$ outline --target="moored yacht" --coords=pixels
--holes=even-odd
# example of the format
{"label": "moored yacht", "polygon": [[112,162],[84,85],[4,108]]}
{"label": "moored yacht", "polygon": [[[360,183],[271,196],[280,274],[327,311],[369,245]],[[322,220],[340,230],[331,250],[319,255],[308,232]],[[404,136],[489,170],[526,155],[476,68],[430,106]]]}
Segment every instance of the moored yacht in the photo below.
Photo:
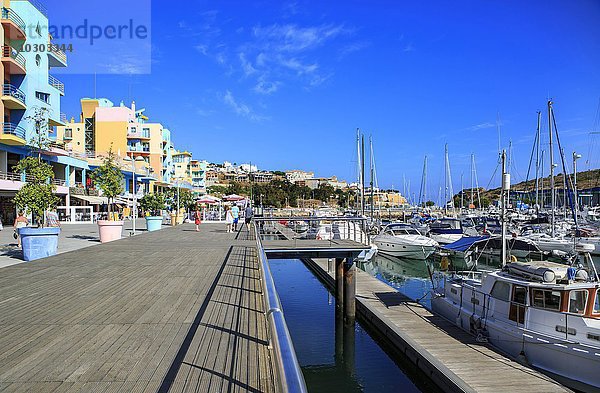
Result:
{"label": "moored yacht", "polygon": [[443,218],[430,224],[429,229],[429,236],[434,240],[440,244],[447,244],[452,243],[457,241],[463,237],[463,230],[461,221],[457,219],[447,218]]}
{"label": "moored yacht", "polygon": [[400,224],[390,224],[385,227],[381,233],[373,238],[372,241],[377,247],[380,252],[399,257],[419,259],[426,259],[433,253],[438,246],[438,243],[432,239],[421,235],[418,230],[407,224],[398,223]]}

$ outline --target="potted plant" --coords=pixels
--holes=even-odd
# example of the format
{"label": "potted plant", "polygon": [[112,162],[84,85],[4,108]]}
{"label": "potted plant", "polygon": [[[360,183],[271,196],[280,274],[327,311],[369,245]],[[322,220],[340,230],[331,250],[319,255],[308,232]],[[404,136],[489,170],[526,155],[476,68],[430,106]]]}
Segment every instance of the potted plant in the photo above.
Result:
{"label": "potted plant", "polygon": [[166,199],[168,205],[171,212],[171,226],[178,225],[184,223],[185,214],[191,208],[195,207],[195,200],[191,191],[187,189],[179,187],[168,188]]}
{"label": "potted plant", "polygon": [[148,231],[156,231],[161,229],[162,223],[162,210],[165,209],[165,195],[158,193],[153,194],[148,194],[144,195],[140,202],[140,207],[146,212],[150,214],[145,217]]}
{"label": "potted plant", "polygon": [[119,195],[124,191],[123,182],[124,177],[118,165],[116,164],[114,154],[111,147],[108,153],[108,155],[103,161],[102,165],[95,169],[91,174],[91,178],[95,186],[102,190],[103,196],[108,197],[108,204],[109,220],[98,220],[100,243],[104,243],[120,239],[122,235],[123,225],[123,221],[115,220],[113,213],[114,198]]}
{"label": "potted plant", "polygon": [[42,161],[40,156],[36,157],[27,157],[21,160],[13,169],[16,173],[26,173],[28,182],[16,193],[14,200],[16,207],[27,214],[32,214],[34,220],[37,224],[37,228],[29,227],[19,228],[19,235],[21,239],[24,260],[29,261],[51,256],[57,254],[58,238],[61,229],[57,227],[48,228],[44,227],[45,212],[58,204],[59,198],[54,194],[55,186],[52,182],[54,175],[52,166]]}

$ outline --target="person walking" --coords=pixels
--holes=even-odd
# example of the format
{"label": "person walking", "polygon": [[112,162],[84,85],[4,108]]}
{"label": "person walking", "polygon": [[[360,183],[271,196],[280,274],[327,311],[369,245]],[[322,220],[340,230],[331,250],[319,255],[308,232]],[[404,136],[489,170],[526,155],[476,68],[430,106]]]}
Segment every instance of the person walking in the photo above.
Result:
{"label": "person walking", "polygon": [[201,223],[201,214],[200,209],[197,205],[194,213],[194,217],[196,229],[195,229],[197,233],[199,230],[199,226]]}
{"label": "person walking", "polygon": [[225,220],[227,227],[227,233],[231,233],[232,231],[232,227],[234,219],[233,216],[232,212],[228,206],[226,206],[225,209]]}
{"label": "person walking", "polygon": [[57,226],[58,228],[61,226],[57,212],[53,209],[52,210],[48,210],[46,214],[46,222],[48,227],[52,227],[56,228]]}
{"label": "person walking", "polygon": [[248,233],[250,230],[250,224],[252,220],[253,216],[253,209],[251,205],[252,204],[248,204],[245,210],[245,222]]}
{"label": "person walking", "polygon": [[231,210],[233,217],[233,231],[237,231],[237,225],[239,221],[240,211],[239,207],[235,204],[234,204],[231,209]]}
{"label": "person walking", "polygon": [[21,210],[18,214],[18,215],[13,224],[14,232],[13,236],[18,241],[18,245],[20,248],[21,244],[21,239],[19,235],[19,229],[27,226],[29,223],[28,219],[24,216],[24,214]]}

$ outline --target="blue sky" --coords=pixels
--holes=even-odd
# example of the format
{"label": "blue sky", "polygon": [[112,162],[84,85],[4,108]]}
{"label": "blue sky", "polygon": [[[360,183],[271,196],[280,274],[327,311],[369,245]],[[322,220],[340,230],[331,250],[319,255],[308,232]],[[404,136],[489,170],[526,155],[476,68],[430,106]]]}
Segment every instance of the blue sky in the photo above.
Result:
{"label": "blue sky", "polygon": [[[439,182],[443,182],[443,143],[448,143],[455,192],[459,189],[461,172],[468,184],[470,155],[475,152],[480,185],[487,186],[497,163],[498,136],[496,124],[499,113],[502,144],[506,147],[512,139],[515,159],[514,178],[525,178],[536,125],[536,111],[545,109],[547,97],[553,97],[559,130],[567,155],[578,149],[592,168],[600,165],[600,135],[592,135],[600,101],[600,3],[596,0],[562,1],[359,1],[329,2],[287,1],[171,2],[154,0],[152,4],[151,74],[138,76],[127,58],[105,60],[119,63],[121,75],[97,75],[97,95],[118,102],[135,99],[139,107],[146,107],[149,117],[171,128],[177,147],[193,151],[195,157],[212,161],[253,162],[266,169],[307,169],[324,176],[336,175],[349,180],[355,179],[355,136],[357,127],[373,138],[380,186],[402,188],[403,174],[411,184],[411,192],[418,192],[424,155],[429,155],[429,195],[437,195]],[[68,73],[62,76],[67,90],[62,109],[70,116],[79,114],[79,97],[94,96],[94,75]],[[64,4],[51,7],[50,17],[65,15]]]}

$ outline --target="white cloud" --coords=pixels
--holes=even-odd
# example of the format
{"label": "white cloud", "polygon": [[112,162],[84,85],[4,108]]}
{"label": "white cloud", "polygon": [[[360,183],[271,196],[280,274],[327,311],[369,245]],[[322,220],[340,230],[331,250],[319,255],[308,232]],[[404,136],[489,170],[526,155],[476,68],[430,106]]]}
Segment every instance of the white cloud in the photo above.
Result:
{"label": "white cloud", "polygon": [[274,82],[268,81],[262,78],[260,79],[259,79],[253,90],[258,94],[269,95],[276,92],[279,88],[280,82]]}
{"label": "white cloud", "polygon": [[484,122],[484,123],[477,124],[466,128],[465,130],[470,131],[475,131],[483,129],[495,128],[497,125],[498,124],[488,122]]}
{"label": "white cloud", "polygon": [[265,116],[259,115],[254,112],[252,108],[245,104],[236,100],[231,92],[228,89],[223,97],[223,102],[229,106],[234,112],[243,117],[247,118],[252,121],[256,121],[259,122],[267,119]]}

